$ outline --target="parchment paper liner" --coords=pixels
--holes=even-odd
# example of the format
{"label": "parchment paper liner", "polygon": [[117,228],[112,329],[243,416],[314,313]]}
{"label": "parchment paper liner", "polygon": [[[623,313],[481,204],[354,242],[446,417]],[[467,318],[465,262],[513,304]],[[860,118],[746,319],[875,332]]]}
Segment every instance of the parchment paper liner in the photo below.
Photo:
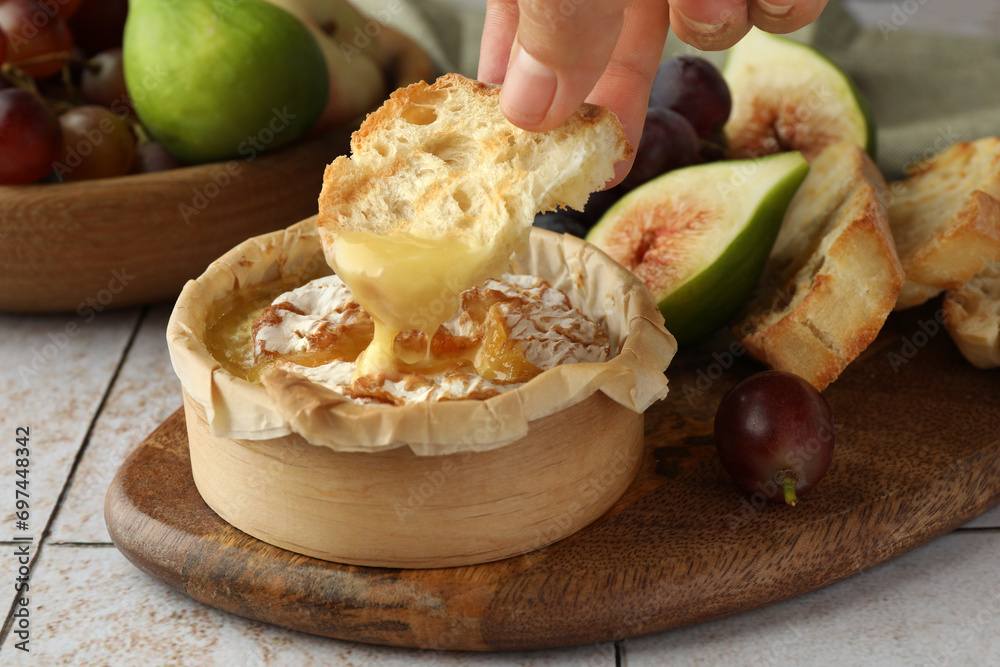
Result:
{"label": "parchment paper liner", "polygon": [[360,405],[292,373],[276,371],[264,378],[266,389],[231,375],[209,353],[204,342],[206,328],[241,291],[278,280],[293,287],[328,272],[313,217],[289,228],[247,240],[214,262],[199,278],[188,282],[178,299],[166,330],[172,364],[187,393],[204,408],[212,434],[223,438],[260,440],[298,433],[309,442],[339,451],[375,451],[407,445],[418,455],[440,455],[463,451],[483,451],[506,445],[526,435],[529,421],[554,413],[599,391],[638,413],[667,394],[666,368],[676,351],[675,339],[663,327],[663,319],[651,294],[639,280],[600,251],[576,238],[533,229],[528,257],[514,257],[514,271],[537,275],[566,292],[575,306],[604,326],[610,337],[614,358],[599,364],[568,364],[546,371],[523,386],[488,399],[409,404],[402,406]]}

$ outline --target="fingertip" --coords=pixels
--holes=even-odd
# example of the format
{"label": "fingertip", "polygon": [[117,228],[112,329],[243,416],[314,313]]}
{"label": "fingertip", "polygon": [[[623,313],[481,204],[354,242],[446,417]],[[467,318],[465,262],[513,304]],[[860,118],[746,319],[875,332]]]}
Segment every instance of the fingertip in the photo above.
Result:
{"label": "fingertip", "polygon": [[780,34],[785,34],[802,28],[816,20],[827,4],[827,0],[752,0],[749,6],[749,16],[752,24],[765,31]]}
{"label": "fingertip", "polygon": [[748,13],[747,0],[702,0],[698,2],[678,0],[670,3],[670,25],[677,36],[683,41],[699,49],[709,51],[722,50],[730,47],[740,40],[749,30],[750,22]]}
{"label": "fingertip", "polygon": [[510,62],[500,94],[500,106],[505,116],[518,127],[537,131],[544,127],[558,89],[558,80],[554,71],[518,45],[515,45],[515,52]]}
{"label": "fingertip", "polygon": [[751,25],[748,19],[744,18],[730,23],[718,24],[707,24],[688,19],[671,8],[671,26],[675,34],[684,42],[702,51],[718,51],[730,48],[740,40],[749,32]]}
{"label": "fingertip", "polygon": [[605,185],[603,189],[606,190],[611,188],[621,183],[630,171],[635,159],[635,152],[633,151],[628,158],[615,164],[615,175],[613,179],[607,183]]}

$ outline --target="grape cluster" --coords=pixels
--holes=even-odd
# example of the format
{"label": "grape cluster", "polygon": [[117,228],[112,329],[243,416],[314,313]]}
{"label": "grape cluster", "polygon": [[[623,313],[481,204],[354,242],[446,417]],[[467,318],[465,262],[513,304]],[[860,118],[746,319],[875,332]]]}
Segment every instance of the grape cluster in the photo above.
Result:
{"label": "grape cluster", "polygon": [[559,211],[541,214],[535,218],[535,226],[584,237],[589,230],[617,200],[633,189],[669,171],[696,164],[723,159],[726,144],[722,129],[729,117],[732,104],[729,89],[719,70],[707,60],[694,56],[682,55],[664,61],[659,67],[652,86],[643,132],[632,168],[627,177],[615,187],[592,195],[583,212]]}
{"label": "grape cluster", "polygon": [[76,181],[179,167],[180,162],[149,140],[134,114],[124,82],[121,43],[128,6],[127,0],[0,0],[0,184]]}

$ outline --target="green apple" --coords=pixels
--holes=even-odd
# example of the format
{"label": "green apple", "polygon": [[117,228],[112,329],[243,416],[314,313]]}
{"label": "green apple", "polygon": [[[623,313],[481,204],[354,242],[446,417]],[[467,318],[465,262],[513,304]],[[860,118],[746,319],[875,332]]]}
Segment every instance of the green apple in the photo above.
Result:
{"label": "green apple", "polygon": [[586,238],[644,281],[657,300],[667,326],[680,344],[691,344],[715,331],[734,317],[755,289],[781,226],[785,211],[809,169],[801,153],[792,151],[753,160],[720,161],[671,171],[633,190],[609,209]]}
{"label": "green apple", "polygon": [[[178,158],[190,164],[253,156],[296,140],[311,128],[338,124],[372,107],[385,94],[377,54],[367,50],[347,63],[339,43],[321,29],[349,11],[322,13],[322,8],[346,5],[340,0],[132,0],[125,29],[123,49],[125,80],[138,116],[153,136]],[[349,6],[355,22],[363,20]]]}

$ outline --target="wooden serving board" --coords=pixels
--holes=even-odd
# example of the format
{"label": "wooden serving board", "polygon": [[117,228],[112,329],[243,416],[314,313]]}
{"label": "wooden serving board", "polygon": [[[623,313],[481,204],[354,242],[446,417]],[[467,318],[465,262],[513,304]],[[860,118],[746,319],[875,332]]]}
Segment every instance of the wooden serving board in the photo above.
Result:
{"label": "wooden serving board", "polygon": [[714,410],[728,387],[761,367],[732,351],[722,337],[680,356],[670,368],[671,395],[646,413],[646,454],[637,479],[613,509],[582,531],[540,552],[483,565],[433,570],[403,570],[347,566],[297,555],[260,542],[223,522],[202,501],[191,478],[183,414],[175,413],[139,446],[116,475],[106,497],[106,521],[115,544],[139,568],[195,599],[236,614],[319,635],[378,644],[439,649],[500,650],[565,646],[636,636],[723,617],[811,591],[899,555],[957,527],[1000,501],[1000,373],[975,369],[961,358],[930,306],[892,316],[877,341],[825,393],[833,409],[837,441],[833,465],[823,482],[796,507],[761,503],[738,492],[718,463],[711,435]]}

